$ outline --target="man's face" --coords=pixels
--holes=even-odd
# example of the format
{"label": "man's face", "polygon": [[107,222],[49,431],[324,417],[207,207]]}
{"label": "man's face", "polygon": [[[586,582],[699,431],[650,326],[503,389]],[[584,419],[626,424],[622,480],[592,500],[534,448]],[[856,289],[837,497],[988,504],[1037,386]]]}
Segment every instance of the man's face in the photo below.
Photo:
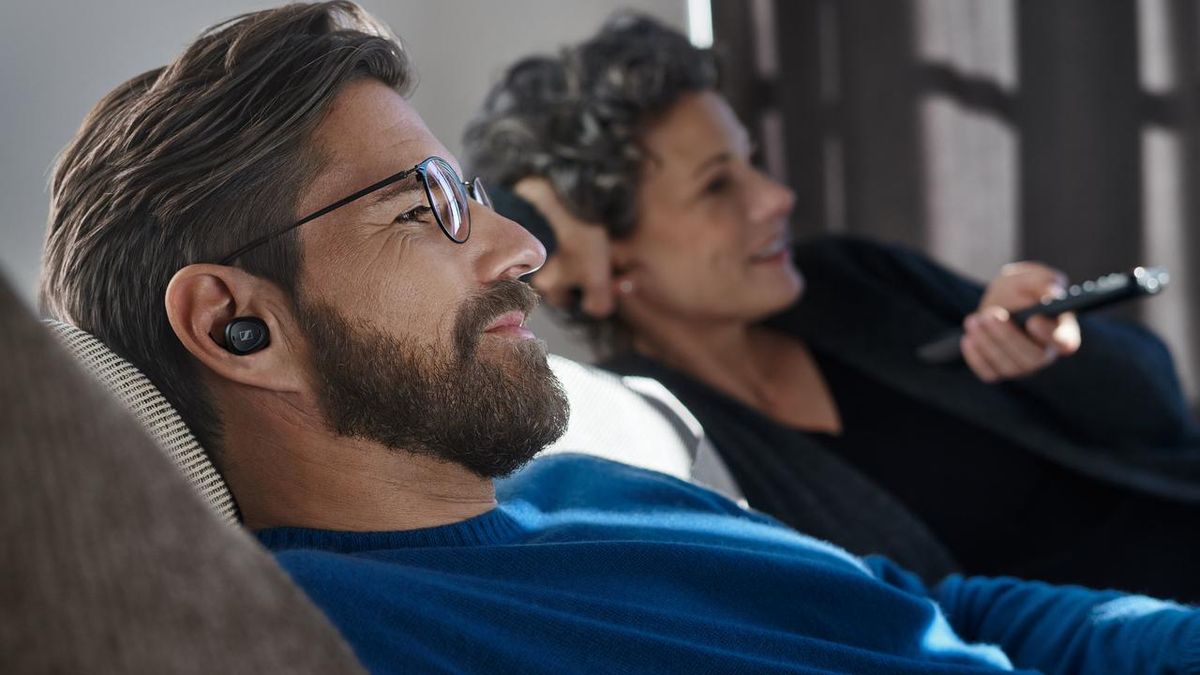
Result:
{"label": "man's face", "polygon": [[[457,463],[481,476],[494,477],[512,472],[562,433],[567,419],[567,401],[546,362],[544,345],[514,324],[532,309],[536,296],[516,278],[539,267],[546,257],[542,246],[519,226],[476,203],[471,203],[471,237],[464,245],[451,242],[438,227],[416,174],[380,194],[367,196],[305,226],[300,232],[303,255],[298,313],[312,353],[314,389],[329,425],[337,434],[373,440],[393,449],[412,451]],[[301,216],[435,154],[455,162],[405,100],[380,82],[365,80],[349,84],[338,96],[314,138],[329,163],[296,209]]]}

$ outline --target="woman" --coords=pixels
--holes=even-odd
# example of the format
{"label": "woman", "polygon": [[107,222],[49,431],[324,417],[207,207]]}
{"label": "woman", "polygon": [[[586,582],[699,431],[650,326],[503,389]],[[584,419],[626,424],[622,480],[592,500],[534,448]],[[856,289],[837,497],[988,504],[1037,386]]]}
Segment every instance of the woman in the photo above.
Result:
{"label": "woman", "polygon": [[[1008,266],[983,289],[915,253],[862,240],[826,237],[791,247],[788,226],[793,193],[753,167],[748,136],[717,89],[716,69],[708,53],[693,48],[683,36],[647,18],[624,14],[610,21],[598,35],[556,58],[536,57],[515,64],[492,92],[466,137],[473,168],[495,183],[508,185],[545,216],[560,250],[534,281],[559,307],[570,302],[571,287],[583,286],[582,320],[614,371],[653,377],[664,383],[698,416],[751,504],[806,532],[862,553],[884,553],[932,579],[959,567],[974,574],[1006,574],[1200,599],[1200,575],[1194,574],[1200,495],[1200,445],[1165,347],[1137,326],[1064,317],[1031,319],[1023,331],[1008,321],[1008,311],[1030,305],[1063,285],[1061,274],[1033,262]],[[915,358],[916,347],[960,325],[965,329],[962,367],[931,367]]]}

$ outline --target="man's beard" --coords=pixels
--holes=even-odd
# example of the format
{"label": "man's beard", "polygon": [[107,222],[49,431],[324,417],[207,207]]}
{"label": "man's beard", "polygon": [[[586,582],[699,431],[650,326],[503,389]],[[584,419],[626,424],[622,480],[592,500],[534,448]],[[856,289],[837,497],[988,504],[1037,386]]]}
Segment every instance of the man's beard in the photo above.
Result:
{"label": "man's beard", "polygon": [[367,321],[351,321],[331,306],[299,302],[298,313],[310,339],[321,405],[331,428],[339,435],[372,440],[394,450],[413,452],[458,464],[487,479],[507,475],[531,460],[535,454],[563,434],[569,415],[567,397],[547,363],[545,348],[541,341],[504,339],[498,349],[479,349],[485,327],[502,314],[516,309],[529,313],[537,304],[536,294],[525,284],[511,279],[495,283],[462,304],[455,320],[453,349],[424,345],[386,333]]}

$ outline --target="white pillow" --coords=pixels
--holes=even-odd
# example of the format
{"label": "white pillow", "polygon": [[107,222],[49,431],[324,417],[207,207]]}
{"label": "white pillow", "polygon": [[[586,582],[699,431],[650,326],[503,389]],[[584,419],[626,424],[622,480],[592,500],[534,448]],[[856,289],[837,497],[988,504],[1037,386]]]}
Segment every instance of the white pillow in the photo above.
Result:
{"label": "white pillow", "polygon": [[567,393],[572,411],[566,433],[542,453],[580,452],[661,472],[704,485],[740,502],[741,494],[723,461],[705,435],[702,426],[686,407],[657,380],[644,377],[621,376],[552,354],[548,361]]}

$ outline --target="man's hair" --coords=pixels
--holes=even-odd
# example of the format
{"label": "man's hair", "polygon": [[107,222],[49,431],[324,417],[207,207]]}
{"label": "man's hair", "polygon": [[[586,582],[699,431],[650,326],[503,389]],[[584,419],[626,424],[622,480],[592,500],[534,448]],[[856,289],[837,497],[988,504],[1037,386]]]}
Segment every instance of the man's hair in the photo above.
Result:
{"label": "man's hair", "polygon": [[[43,312],[89,331],[144,372],[160,389],[216,460],[221,424],[194,361],[169,326],[164,301],[166,286],[177,270],[192,263],[213,262],[250,240],[294,222],[297,198],[321,168],[322,158],[310,139],[336,94],[350,81],[372,77],[405,94],[412,81],[408,60],[394,34],[352,2],[341,0],[316,4],[297,4],[238,16],[209,28],[169,65],[144,73],[117,87],[97,104],[62,154],[54,171],[41,292]],[[294,298],[302,258],[294,231],[242,255],[240,267],[277,284]]]}
{"label": "man's hair", "polygon": [[[511,185],[528,176],[547,178],[566,207],[579,218],[602,225],[613,239],[629,236],[635,229],[640,178],[645,154],[642,139],[648,127],[688,94],[718,88],[717,60],[711,51],[694,47],[684,35],[645,15],[624,11],[610,18],[595,36],[555,57],[539,56],[524,59],[511,66],[487,96],[482,110],[469,125],[463,142],[471,169],[495,185]],[[615,319],[597,322],[579,313],[570,318],[589,327],[595,347],[608,351],[615,349],[620,331]]]}

